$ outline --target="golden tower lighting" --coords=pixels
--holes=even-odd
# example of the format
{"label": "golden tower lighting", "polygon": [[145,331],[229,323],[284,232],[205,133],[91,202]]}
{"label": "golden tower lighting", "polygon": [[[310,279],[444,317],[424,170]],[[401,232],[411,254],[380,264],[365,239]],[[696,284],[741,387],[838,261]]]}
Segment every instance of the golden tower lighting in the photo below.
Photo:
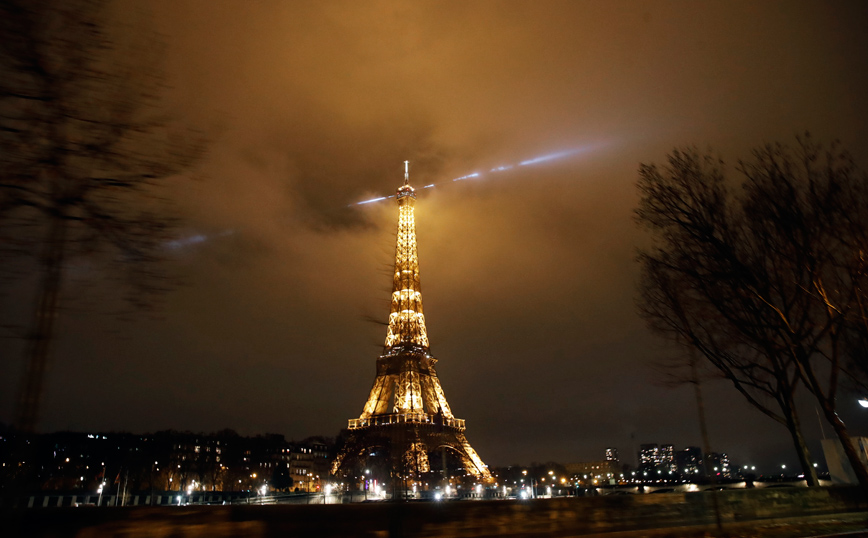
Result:
{"label": "golden tower lighting", "polygon": [[446,399],[435,369],[436,359],[429,353],[429,343],[422,303],[415,225],[416,192],[409,184],[409,164],[406,160],[404,184],[396,191],[399,213],[389,323],[383,351],[376,363],[376,377],[360,417],[349,420],[347,440],[332,466],[332,473],[336,474],[362,461],[375,449],[388,450],[394,471],[404,478],[418,478],[432,471],[428,456],[435,451],[449,451],[458,461],[466,474],[483,481],[492,481],[490,473],[464,435],[466,421],[454,417]]}

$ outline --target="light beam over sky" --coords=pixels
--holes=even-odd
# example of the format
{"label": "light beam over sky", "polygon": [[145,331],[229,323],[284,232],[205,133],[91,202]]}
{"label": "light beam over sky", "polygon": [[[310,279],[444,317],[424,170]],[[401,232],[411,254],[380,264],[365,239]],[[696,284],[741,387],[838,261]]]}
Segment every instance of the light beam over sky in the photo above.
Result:
{"label": "light beam over sky", "polygon": [[[593,149],[597,149],[601,144],[594,144],[543,155],[519,162],[517,166],[527,166],[564,158],[587,152]],[[348,207],[369,204],[393,198],[394,195],[378,197],[350,204]],[[474,172],[463,176],[452,179],[450,183],[477,178],[484,177],[484,173]],[[495,173],[513,169],[516,166],[512,164],[506,164],[491,168],[489,173]],[[423,186],[424,189],[436,187],[438,183],[433,183]]]}
{"label": "light beam over sky", "polygon": [[224,230],[215,234],[210,234],[196,233],[184,236],[164,243],[165,247],[172,250],[178,250],[195,245],[200,244],[215,238],[228,236],[233,234],[235,230]]}

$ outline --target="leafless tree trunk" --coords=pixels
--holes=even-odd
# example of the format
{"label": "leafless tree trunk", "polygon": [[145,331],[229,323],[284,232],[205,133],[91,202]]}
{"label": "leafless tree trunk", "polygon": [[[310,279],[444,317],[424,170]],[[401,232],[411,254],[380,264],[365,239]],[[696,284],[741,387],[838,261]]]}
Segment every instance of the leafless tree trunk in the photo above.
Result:
{"label": "leafless tree trunk", "polygon": [[43,269],[43,277],[37,292],[36,302],[37,306],[33,315],[31,334],[27,335],[26,369],[17,404],[16,426],[20,431],[33,432],[36,423],[39,404],[43,390],[43,383],[47,360],[57,315],[65,250],[66,222],[59,218],[54,218],[51,223],[45,246],[46,252],[40,264]]}
{"label": "leafless tree trunk", "polygon": [[[723,162],[690,149],[671,153],[667,168],[643,164],[638,185],[642,197],[637,213],[638,222],[650,230],[656,242],[639,255],[642,272],[640,309],[652,330],[695,349],[755,407],[789,429],[808,483],[816,484],[816,475],[800,429],[796,408],[796,388],[802,383],[817,401],[837,434],[863,487],[868,489],[868,475],[836,410],[841,378],[854,376],[845,363],[861,358],[842,348],[841,341],[854,342],[853,332],[864,324],[864,247],[868,242],[868,181],[849,156],[835,145],[825,151],[805,135],[794,149],[773,144],[756,150],[751,161],[739,163],[738,170],[745,178],[738,191],[725,178]],[[764,404],[774,400],[778,411]]]}
{"label": "leafless tree trunk", "polygon": [[725,319],[709,307],[714,301],[707,304],[696,300],[686,291],[694,285],[659,261],[647,255],[642,255],[639,261],[643,264],[640,285],[639,309],[652,330],[667,337],[686,349],[686,355],[679,355],[667,366],[675,384],[691,382],[699,376],[693,372],[697,365],[691,357],[694,352],[698,353],[717,374],[729,382],[758,411],[787,428],[791,437],[808,484],[812,486],[820,485],[795,412],[794,400],[799,378],[794,366],[776,358],[749,351],[737,336],[728,331]]}
{"label": "leafless tree trunk", "polygon": [[156,194],[158,186],[191,166],[204,149],[203,139],[189,130],[173,128],[159,113],[162,84],[157,67],[159,48],[152,42],[119,44],[110,32],[105,0],[0,0],[0,253],[5,261],[15,260],[23,253],[36,254],[39,276],[32,320],[26,335],[26,366],[18,400],[16,427],[31,432],[38,422],[40,401],[63,290],[66,265],[71,258],[86,257],[117,262],[135,291],[129,295],[135,307],[148,303],[142,295],[163,288],[147,277],[153,274],[174,219]]}

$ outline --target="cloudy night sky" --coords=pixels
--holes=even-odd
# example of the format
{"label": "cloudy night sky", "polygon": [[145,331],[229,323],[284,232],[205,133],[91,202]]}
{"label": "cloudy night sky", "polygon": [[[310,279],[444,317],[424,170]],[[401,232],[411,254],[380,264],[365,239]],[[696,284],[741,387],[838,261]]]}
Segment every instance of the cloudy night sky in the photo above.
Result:
{"label": "cloudy night sky", "polygon": [[[115,6],[118,32],[145,27],[162,34],[168,115],[209,134],[208,154],[189,175],[171,180],[166,191],[184,218],[177,243],[166,246],[172,269],[184,283],[165,297],[161,311],[117,320],[109,274],[87,260],[72,260],[39,430],[153,431],[170,428],[206,432],[230,427],[245,435],[273,432],[298,440],[311,435],[335,435],[363,410],[386,335],[397,213],[395,200],[356,204],[391,194],[403,183],[403,160],[411,161],[410,182],[419,192],[416,217],[424,307],[432,351],[448,402],[457,417],[467,419],[467,437],[487,465],[597,460],[612,445],[631,463],[640,443],[702,444],[692,388],[667,388],[653,365],[673,351],[647,330],[636,312],[636,250],[649,240],[633,221],[638,164],[662,161],[677,146],[711,147],[733,165],[754,147],[808,130],[822,142],[837,138],[868,169],[868,4],[861,2],[749,1],[437,1],[329,1],[131,0]],[[712,448],[767,470],[797,463],[786,429],[753,410],[722,381],[705,383]],[[6,338],[0,364],[0,421],[11,423],[22,364],[22,342]],[[1,303],[4,324],[20,323],[31,307],[29,287],[20,283]],[[868,412],[859,413],[853,394],[841,396],[841,412],[854,434],[868,435]],[[820,426],[815,409],[806,400],[801,419],[813,453],[819,458]]]}

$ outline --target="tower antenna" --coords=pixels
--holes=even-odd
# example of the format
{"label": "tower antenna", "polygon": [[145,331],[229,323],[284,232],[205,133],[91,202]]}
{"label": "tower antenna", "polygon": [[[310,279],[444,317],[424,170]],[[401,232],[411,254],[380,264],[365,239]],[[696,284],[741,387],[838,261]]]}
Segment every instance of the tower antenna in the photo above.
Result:
{"label": "tower antenna", "polygon": [[404,185],[408,185],[409,183],[409,162],[410,161],[406,160],[404,161],[405,167],[405,180]]}

